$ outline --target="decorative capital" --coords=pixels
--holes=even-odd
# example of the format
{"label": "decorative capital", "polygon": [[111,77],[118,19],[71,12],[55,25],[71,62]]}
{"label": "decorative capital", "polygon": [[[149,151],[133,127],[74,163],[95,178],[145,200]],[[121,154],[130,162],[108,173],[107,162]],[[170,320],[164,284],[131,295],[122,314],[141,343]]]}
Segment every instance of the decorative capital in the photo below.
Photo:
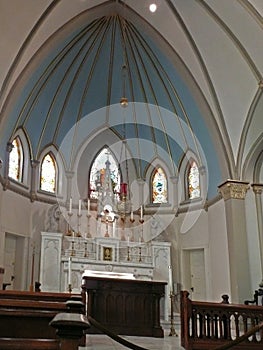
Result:
{"label": "decorative capital", "polygon": [[245,199],[246,193],[249,188],[249,183],[236,180],[227,180],[227,181],[218,187],[221,194],[225,201],[229,199]]}
{"label": "decorative capital", "polygon": [[75,173],[76,172],[70,171],[66,171],[65,174],[67,178],[68,179],[72,179]]}
{"label": "decorative capital", "polygon": [[251,186],[255,195],[261,195],[263,191],[263,184],[251,184]]}

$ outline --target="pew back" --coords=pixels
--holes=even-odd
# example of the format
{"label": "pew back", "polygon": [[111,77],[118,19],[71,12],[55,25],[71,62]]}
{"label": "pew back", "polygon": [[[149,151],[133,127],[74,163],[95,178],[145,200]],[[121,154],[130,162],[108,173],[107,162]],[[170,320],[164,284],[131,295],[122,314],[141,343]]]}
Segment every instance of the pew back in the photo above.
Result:
{"label": "pew back", "polygon": [[[48,326],[50,322],[58,313],[71,311],[67,300],[72,296],[68,293],[38,293],[15,291],[0,291],[0,337],[23,338],[37,338],[54,339],[56,336],[55,330],[51,327]],[[76,312],[77,308],[75,302],[73,302],[74,312]],[[77,312],[81,313],[80,306]]]}

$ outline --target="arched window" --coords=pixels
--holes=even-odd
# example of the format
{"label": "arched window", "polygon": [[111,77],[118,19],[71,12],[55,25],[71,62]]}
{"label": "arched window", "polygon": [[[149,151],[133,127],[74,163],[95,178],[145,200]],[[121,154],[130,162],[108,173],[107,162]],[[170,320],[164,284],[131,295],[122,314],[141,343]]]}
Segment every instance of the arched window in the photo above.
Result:
{"label": "arched window", "polygon": [[21,142],[19,137],[17,137],[13,140],[12,145],[12,149],[10,153],[9,160],[9,174],[8,172],[9,177],[17,181],[22,182],[23,168],[23,150]]}
{"label": "arched window", "polygon": [[40,188],[41,190],[53,193],[57,192],[56,191],[56,183],[57,173],[55,160],[51,153],[48,153],[43,159],[42,164],[41,162],[40,181]]}
{"label": "arched window", "polygon": [[198,166],[194,160],[192,160],[188,169],[187,176],[187,184],[188,194],[188,198],[191,199],[199,198],[200,196],[200,178]]}
{"label": "arched window", "polygon": [[166,203],[168,202],[167,191],[167,179],[166,175],[164,171],[161,167],[159,167],[154,170],[152,178],[152,184],[151,182],[152,188],[152,203]]}
{"label": "arched window", "polygon": [[97,156],[94,161],[92,165],[90,173],[89,186],[90,197],[96,199],[98,198],[99,190],[104,182],[106,171],[106,166],[108,166],[110,171],[111,185],[113,192],[118,193],[120,189],[120,180],[121,178],[118,165],[113,155],[109,149],[105,146]]}

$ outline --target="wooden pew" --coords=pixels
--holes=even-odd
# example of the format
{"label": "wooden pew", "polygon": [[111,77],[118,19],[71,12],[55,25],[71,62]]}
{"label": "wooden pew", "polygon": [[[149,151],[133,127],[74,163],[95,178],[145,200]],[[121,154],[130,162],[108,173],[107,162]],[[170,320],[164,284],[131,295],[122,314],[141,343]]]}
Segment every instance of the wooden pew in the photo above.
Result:
{"label": "wooden pew", "polygon": [[[69,299],[71,295],[67,293],[42,293],[10,291],[0,291],[0,337],[21,338],[33,338],[56,339],[56,332],[54,328],[48,326],[52,319],[59,313],[73,312],[81,314],[84,310],[84,306],[82,302]],[[80,295],[75,298],[81,297]]]}
{"label": "wooden pew", "polygon": [[[187,350],[197,349],[198,350],[215,349],[226,344],[230,344],[244,335],[256,326],[262,324],[263,320],[263,310],[262,306],[254,306],[238,304],[215,303],[192,301],[189,297],[188,291],[181,291],[181,345]],[[258,350],[263,348],[263,334],[260,328],[248,338],[232,348],[238,350]]]}
{"label": "wooden pew", "polygon": [[0,299],[12,299],[31,300],[46,301],[59,302],[65,302],[70,299],[78,300],[82,300],[81,294],[75,293],[66,293],[44,292],[34,292],[28,291],[8,290],[0,290]]}
{"label": "wooden pew", "polygon": [[56,339],[46,339],[42,337],[38,338],[22,338],[14,337],[16,338],[8,337],[0,338],[0,350],[10,350],[8,349],[16,350],[78,350],[81,340],[87,328],[89,328],[89,323],[85,315],[79,314],[59,313],[51,320],[49,327],[53,327],[55,329],[57,337]]}

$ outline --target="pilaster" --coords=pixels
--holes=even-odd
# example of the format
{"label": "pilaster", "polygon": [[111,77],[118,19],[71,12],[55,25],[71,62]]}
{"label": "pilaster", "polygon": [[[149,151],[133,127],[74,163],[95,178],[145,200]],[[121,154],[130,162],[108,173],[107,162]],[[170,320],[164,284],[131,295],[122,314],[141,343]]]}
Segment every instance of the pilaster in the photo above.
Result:
{"label": "pilaster", "polygon": [[31,187],[30,196],[31,202],[34,202],[37,196],[37,173],[38,167],[40,162],[37,160],[31,160]]}
{"label": "pilaster", "polygon": [[171,193],[172,197],[171,203],[172,201],[174,209],[176,215],[177,215],[179,206],[178,189],[178,183],[179,177],[177,176],[171,176],[170,178],[172,185],[172,189]]}
{"label": "pilaster", "polygon": [[10,154],[13,148],[13,146],[11,142],[8,142],[7,144],[5,156],[4,174],[3,189],[6,190],[9,184],[9,168],[10,158]]}
{"label": "pilaster", "polygon": [[250,289],[250,278],[249,267],[248,248],[246,227],[245,200],[246,194],[249,187],[248,182],[233,180],[228,180],[219,186],[219,190],[225,202],[225,209],[228,243],[230,270],[231,296],[232,302],[241,303],[251,294]]}

